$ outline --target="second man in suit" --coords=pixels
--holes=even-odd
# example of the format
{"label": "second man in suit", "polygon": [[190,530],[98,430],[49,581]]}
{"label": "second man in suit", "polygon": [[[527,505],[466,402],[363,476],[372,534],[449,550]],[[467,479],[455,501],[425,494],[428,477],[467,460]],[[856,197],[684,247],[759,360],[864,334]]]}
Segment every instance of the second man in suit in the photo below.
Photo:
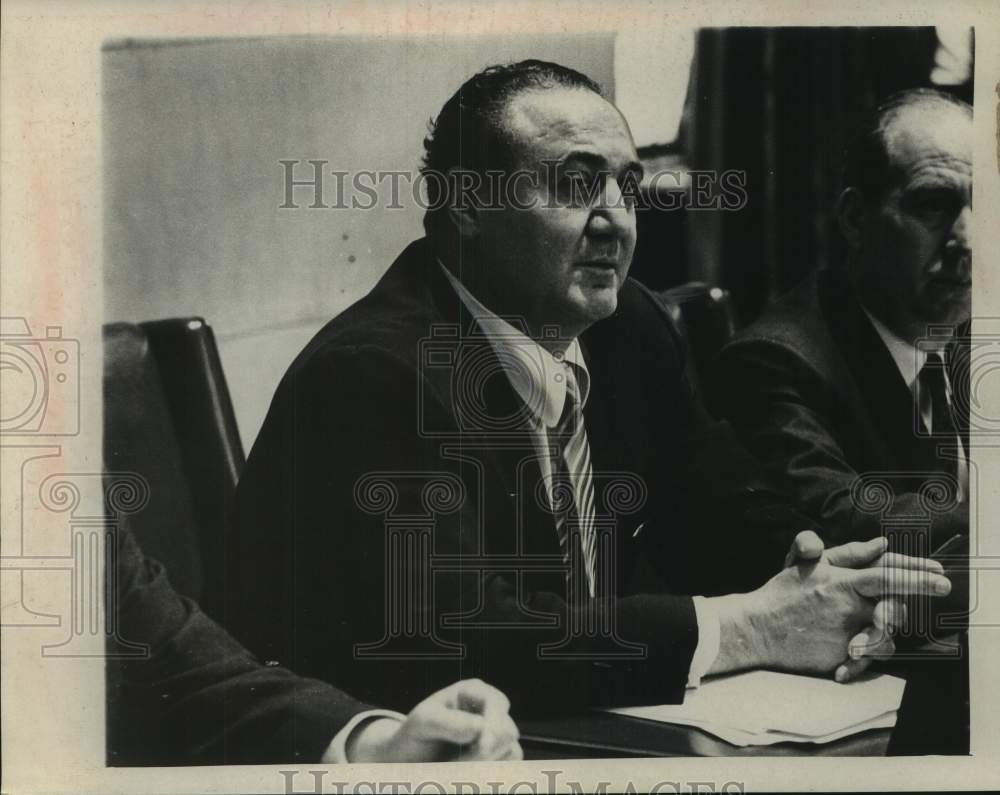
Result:
{"label": "second man in suit", "polygon": [[[916,555],[936,555],[948,562],[956,587],[949,601],[937,604],[941,615],[921,604],[918,623],[906,625],[911,646],[954,633],[967,609],[967,564],[969,520],[969,325],[971,306],[972,217],[972,109],[963,102],[936,90],[914,89],[892,96],[877,108],[847,151],[836,218],[848,249],[846,262],[812,274],[724,348],[719,361],[721,409],[769,473],[822,528],[828,544],[886,536],[890,548]],[[861,670],[870,656],[847,664],[841,674]],[[870,638],[864,644],[873,655],[880,643]],[[902,607],[892,610],[899,626]]]}
{"label": "second man in suit", "polygon": [[927,518],[929,534],[895,539],[927,554],[968,528],[968,339],[966,331],[971,309],[972,207],[972,110],[967,104],[937,91],[918,89],[895,95],[879,107],[847,153],[837,215],[849,251],[844,265],[813,274],[722,350],[723,412],[781,485],[823,526],[827,541],[838,543],[881,535],[881,511],[865,494],[859,475],[869,473],[892,488],[896,513]]}

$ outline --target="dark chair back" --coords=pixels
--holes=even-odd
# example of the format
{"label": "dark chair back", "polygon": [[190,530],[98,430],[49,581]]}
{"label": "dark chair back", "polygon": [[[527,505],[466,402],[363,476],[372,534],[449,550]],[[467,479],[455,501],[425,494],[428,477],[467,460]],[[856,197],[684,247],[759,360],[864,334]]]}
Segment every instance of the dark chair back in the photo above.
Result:
{"label": "dark chair back", "polygon": [[105,468],[110,472],[134,471],[149,481],[150,503],[129,521],[145,553],[165,564],[178,591],[198,600],[207,611],[215,612],[222,596],[213,585],[220,579],[210,573],[223,571],[224,540],[236,485],[245,460],[232,406],[211,328],[201,318],[179,318],[137,324],[117,323],[104,326],[105,367],[105,423],[104,444]]}
{"label": "dark chair back", "polygon": [[690,357],[689,377],[705,399],[706,405],[713,405],[715,378],[715,360],[720,350],[732,337],[736,330],[735,311],[728,291],[702,282],[691,282],[656,293],[671,315],[687,345]]}

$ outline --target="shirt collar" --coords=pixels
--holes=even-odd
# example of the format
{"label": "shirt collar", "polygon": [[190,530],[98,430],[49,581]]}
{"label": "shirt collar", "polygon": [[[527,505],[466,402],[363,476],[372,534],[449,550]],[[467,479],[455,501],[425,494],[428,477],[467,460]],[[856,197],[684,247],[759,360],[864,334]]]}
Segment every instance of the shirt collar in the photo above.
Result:
{"label": "shirt collar", "polygon": [[[928,352],[925,348],[915,346],[894,333],[866,309],[862,308],[869,319],[888,350],[908,388],[913,389],[919,373],[927,360]],[[943,356],[944,350],[938,352]]]}
{"label": "shirt collar", "polygon": [[571,366],[579,388],[581,408],[585,404],[589,393],[590,377],[578,340],[574,338],[560,359],[511,324],[488,309],[438,260],[439,265],[457,294],[479,325],[495,350],[515,391],[536,418],[549,428],[554,428],[561,418],[566,397],[566,367]]}

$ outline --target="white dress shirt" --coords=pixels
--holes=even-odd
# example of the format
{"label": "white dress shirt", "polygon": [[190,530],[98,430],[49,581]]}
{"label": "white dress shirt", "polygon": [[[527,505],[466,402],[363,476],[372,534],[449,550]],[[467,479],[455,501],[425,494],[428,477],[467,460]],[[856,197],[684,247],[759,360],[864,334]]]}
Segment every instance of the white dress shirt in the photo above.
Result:
{"label": "white dress shirt", "polygon": [[358,713],[335,735],[320,761],[326,763],[333,763],[340,764],[349,763],[346,747],[351,736],[355,731],[359,731],[371,721],[380,718],[387,718],[401,722],[405,721],[406,716],[395,711],[379,709],[375,709]]}
{"label": "white dress shirt", "polygon": [[[552,353],[483,305],[440,261],[440,266],[466,308],[475,319],[497,354],[514,390],[530,411],[532,438],[551,504],[552,466],[549,450],[548,432],[559,423],[566,397],[565,368],[571,365],[579,386],[581,410],[586,403],[590,388],[590,378],[578,339],[573,339],[561,355]],[[720,644],[720,618],[705,597],[694,596],[694,605],[698,630],[698,641],[689,670],[688,687],[696,687],[718,656]]]}
{"label": "white dress shirt", "polygon": [[[919,374],[926,363],[929,349],[915,346],[894,333],[866,309],[866,314],[888,350],[916,404],[919,398],[919,409],[921,418],[929,433],[933,433],[932,410],[930,394],[925,390],[918,390],[917,385]],[[956,435],[956,442],[958,453],[957,472],[959,501],[964,501],[968,492],[968,451],[964,451],[961,438]],[[946,365],[943,371],[947,401],[952,405],[953,393]],[[946,340],[942,340],[941,348],[937,352],[947,366]]]}

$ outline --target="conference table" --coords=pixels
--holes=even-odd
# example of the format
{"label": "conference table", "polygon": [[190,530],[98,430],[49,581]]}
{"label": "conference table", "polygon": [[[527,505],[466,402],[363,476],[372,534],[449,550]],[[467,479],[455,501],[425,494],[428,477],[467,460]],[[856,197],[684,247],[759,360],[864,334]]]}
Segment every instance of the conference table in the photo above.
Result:
{"label": "conference table", "polygon": [[783,743],[765,746],[735,746],[699,729],[599,711],[519,720],[521,743],[527,759],[699,756],[858,756],[945,754],[969,754],[968,645],[963,637],[960,656],[943,655],[877,664],[872,668],[902,677],[906,684],[895,727],[891,729],[874,729],[823,744]]}
{"label": "conference table", "polygon": [[521,742],[526,759],[598,758],[621,757],[778,756],[883,756],[887,754],[891,736],[890,729],[871,730],[826,744],[781,743],[767,746],[736,746],[696,728],[595,711],[589,714],[520,722]]}

